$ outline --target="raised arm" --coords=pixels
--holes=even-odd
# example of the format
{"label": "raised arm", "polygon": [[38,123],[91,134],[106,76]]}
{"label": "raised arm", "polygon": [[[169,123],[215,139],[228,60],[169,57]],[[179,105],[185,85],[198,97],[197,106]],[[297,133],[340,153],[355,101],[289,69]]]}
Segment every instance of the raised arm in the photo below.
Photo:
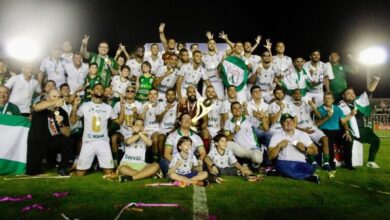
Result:
{"label": "raised arm", "polygon": [[89,59],[90,55],[88,51],[87,52],[87,48],[89,37],[89,35],[84,35],[84,39],[83,37],[81,44],[80,52],[83,56],[85,59]]}
{"label": "raised arm", "polygon": [[253,45],[251,49],[251,53],[253,53],[256,49],[260,43],[262,37],[260,36],[262,35],[258,35],[255,40],[255,44]]}
{"label": "raised arm", "polygon": [[229,47],[233,49],[234,47],[234,43],[232,42],[228,39],[228,35],[223,32],[225,31],[223,31],[219,33],[219,38],[223,39],[229,46]]}
{"label": "raised arm", "polygon": [[165,28],[165,23],[161,23],[159,27],[159,34],[160,40],[163,45],[165,51],[167,52],[169,51],[168,42],[167,40],[164,32]]}
{"label": "raised arm", "polygon": [[81,98],[78,96],[77,96],[74,101],[73,103],[73,107],[71,113],[70,118],[69,120],[70,124],[75,124],[79,119],[79,117],[77,115],[77,111],[79,106],[81,102]]}

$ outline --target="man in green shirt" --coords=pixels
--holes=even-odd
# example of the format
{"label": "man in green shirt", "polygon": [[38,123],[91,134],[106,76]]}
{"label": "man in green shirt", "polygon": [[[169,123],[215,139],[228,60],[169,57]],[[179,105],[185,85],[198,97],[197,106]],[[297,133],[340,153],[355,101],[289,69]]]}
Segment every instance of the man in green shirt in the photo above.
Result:
{"label": "man in green shirt", "polygon": [[347,88],[347,84],[346,77],[347,73],[353,73],[353,71],[351,67],[347,65],[341,64],[340,63],[340,57],[338,51],[334,51],[330,53],[329,60],[331,64],[334,75],[334,79],[330,80],[330,89],[332,92],[336,101],[336,103],[342,99],[342,92]]}
{"label": "man in green shirt", "polygon": [[82,46],[81,44],[80,52],[83,56],[86,59],[91,63],[97,63],[98,67],[98,76],[102,78],[102,82],[101,82],[104,87],[105,88],[110,86],[111,76],[114,75],[118,74],[118,65],[114,59],[108,56],[109,48],[109,46],[107,42],[103,41],[100,42],[98,48],[98,54],[93,53],[87,51],[87,48],[89,37],[88,35],[85,35],[82,41]]}
{"label": "man in green shirt", "polygon": [[8,87],[1,85],[0,86],[0,114],[15,115],[19,116],[20,115],[21,115],[19,108],[15,105],[9,102],[8,102],[10,91]]}

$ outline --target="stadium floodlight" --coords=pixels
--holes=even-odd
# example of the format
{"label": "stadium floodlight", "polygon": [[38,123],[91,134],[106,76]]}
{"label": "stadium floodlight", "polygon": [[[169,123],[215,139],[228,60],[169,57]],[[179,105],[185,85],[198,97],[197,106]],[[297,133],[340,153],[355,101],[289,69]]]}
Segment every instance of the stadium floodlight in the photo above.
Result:
{"label": "stadium floodlight", "polygon": [[366,49],[365,49],[360,52],[358,57],[358,61],[363,64],[368,66],[377,65],[385,63],[387,58],[387,54],[385,49],[380,47],[371,47]]}
{"label": "stadium floodlight", "polygon": [[9,56],[11,57],[25,62],[32,61],[38,57],[39,53],[39,51],[37,43],[30,39],[26,38],[16,38],[9,41],[6,47],[6,50]]}

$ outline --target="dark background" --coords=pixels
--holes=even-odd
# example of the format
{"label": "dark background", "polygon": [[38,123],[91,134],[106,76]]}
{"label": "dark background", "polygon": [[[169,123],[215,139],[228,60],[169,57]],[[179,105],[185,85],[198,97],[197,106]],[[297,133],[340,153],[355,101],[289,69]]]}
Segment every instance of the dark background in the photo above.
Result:
{"label": "dark background", "polygon": [[[390,48],[390,1],[375,1],[371,0],[355,1],[243,1],[181,1],[177,0],[153,1],[81,1],[71,0],[51,1],[47,0],[35,1],[12,1],[0,0],[0,56],[6,57],[4,46],[7,40],[15,34],[28,30],[38,31],[42,41],[42,57],[47,54],[49,46],[67,39],[71,41],[75,50],[79,49],[80,43],[84,34],[90,34],[89,50],[95,51],[99,40],[107,40],[111,46],[110,55],[114,54],[117,46],[120,42],[125,44],[129,50],[138,44],[149,42],[159,42],[158,29],[160,22],[166,22],[166,35],[179,41],[194,42],[205,42],[205,32],[209,30],[213,32],[215,39],[220,31],[225,31],[233,42],[249,40],[253,42],[256,36],[260,34],[263,42],[268,37],[273,42],[281,40],[285,42],[286,48],[286,54],[292,57],[301,56],[307,59],[312,49],[320,49],[322,56],[322,61],[327,61],[329,52],[335,49],[341,53],[343,62],[350,63],[347,54],[357,55],[359,51],[369,46],[384,46],[389,54]],[[382,81],[373,97],[390,97],[386,84],[390,82],[389,58],[387,64],[370,68],[371,71],[382,75]],[[361,66],[358,74],[351,76],[349,82],[360,91],[364,89],[366,68]],[[255,51],[256,55],[262,52],[260,48]]]}

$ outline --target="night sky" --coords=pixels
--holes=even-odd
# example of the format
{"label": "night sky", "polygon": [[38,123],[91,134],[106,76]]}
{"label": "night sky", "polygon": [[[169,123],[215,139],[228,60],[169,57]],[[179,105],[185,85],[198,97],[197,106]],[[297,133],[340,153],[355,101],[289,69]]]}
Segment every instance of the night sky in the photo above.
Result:
{"label": "night sky", "polygon": [[[215,38],[222,29],[232,41],[254,40],[257,35],[262,35],[263,43],[266,38],[270,38],[272,42],[284,41],[286,45],[286,54],[294,58],[299,55],[308,59],[311,50],[319,48],[322,53],[322,61],[326,61],[330,50],[339,50],[342,56],[342,61],[349,62],[346,57],[347,53],[356,54],[365,47],[374,45],[385,46],[390,53],[390,1],[375,1],[371,0],[355,1],[292,1],[288,3],[281,1],[256,1],[256,7],[254,1],[191,1],[167,0],[158,2],[154,1],[78,1],[74,0],[52,1],[8,1],[2,0],[0,4],[1,15],[0,26],[0,55],[5,56],[4,47],[8,37],[27,29],[39,29],[46,43],[42,45],[44,52],[52,44],[68,39],[73,43],[74,48],[78,51],[83,34],[87,34],[91,36],[88,48],[92,51],[96,51],[98,40],[107,40],[111,46],[111,54],[115,53],[116,48],[119,42],[124,43],[129,50],[138,44],[149,42],[159,42],[158,27],[160,22],[166,22],[166,35],[180,41],[193,42],[205,42],[205,33],[208,29],[213,32]],[[390,82],[389,57],[386,64],[372,70],[383,74],[382,80],[374,97],[390,97],[390,93],[384,88],[385,83]],[[365,70],[361,67],[361,73],[355,76],[352,85],[357,87],[360,92],[365,86]],[[257,49],[254,53],[259,54],[262,49]]]}

